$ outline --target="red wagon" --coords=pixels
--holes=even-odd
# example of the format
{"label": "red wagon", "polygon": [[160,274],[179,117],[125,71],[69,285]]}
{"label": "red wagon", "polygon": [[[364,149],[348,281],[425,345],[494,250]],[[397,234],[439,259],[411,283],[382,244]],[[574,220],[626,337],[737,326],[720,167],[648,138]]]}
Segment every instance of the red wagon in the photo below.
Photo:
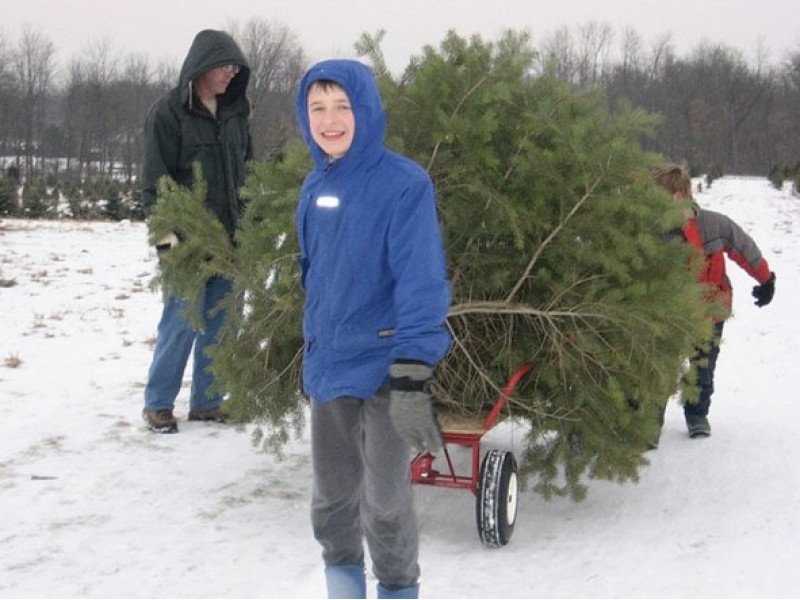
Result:
{"label": "red wagon", "polygon": [[[517,512],[518,492],[516,459],[511,451],[496,449],[488,451],[481,462],[481,437],[498,423],[503,408],[512,392],[522,378],[530,372],[533,367],[532,363],[525,363],[510,378],[490,412],[484,419],[455,416],[447,413],[439,415],[444,441],[443,451],[447,464],[447,471],[442,472],[435,469],[433,463],[436,457],[430,453],[423,453],[413,457],[411,465],[412,483],[470,490],[476,496],[476,523],[480,539],[487,547],[499,547],[507,544],[513,532]],[[472,458],[470,475],[457,474],[450,456],[447,445],[455,445],[471,449]]]}

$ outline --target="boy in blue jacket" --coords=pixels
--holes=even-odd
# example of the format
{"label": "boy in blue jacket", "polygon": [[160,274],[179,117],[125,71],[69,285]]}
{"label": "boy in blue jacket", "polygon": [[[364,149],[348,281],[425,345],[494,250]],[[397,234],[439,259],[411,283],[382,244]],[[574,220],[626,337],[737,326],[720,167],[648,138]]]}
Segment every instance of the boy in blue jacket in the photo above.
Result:
{"label": "boy in blue jacket", "polygon": [[367,66],[353,60],[326,60],[315,65],[302,77],[296,101],[299,125],[316,164],[302,185],[296,216],[305,303],[303,316],[304,350],[303,389],[311,399],[311,437],[313,470],[312,523],[315,536],[322,546],[329,597],[366,598],[364,537],[367,541],[380,598],[413,598],[419,592],[418,535],[410,476],[410,451],[436,450],[443,444],[428,390],[434,369],[449,348],[450,338],[445,326],[450,297],[443,246],[437,217],[433,184],[420,165],[385,148],[385,114],[375,76]]}

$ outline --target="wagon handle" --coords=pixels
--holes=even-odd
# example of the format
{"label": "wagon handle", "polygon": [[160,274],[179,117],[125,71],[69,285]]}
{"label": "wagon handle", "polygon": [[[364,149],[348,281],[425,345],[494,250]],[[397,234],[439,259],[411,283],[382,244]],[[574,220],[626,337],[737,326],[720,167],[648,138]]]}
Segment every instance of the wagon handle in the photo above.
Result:
{"label": "wagon handle", "polygon": [[493,426],[512,391],[513,391],[521,379],[531,371],[534,365],[530,362],[526,362],[513,374],[503,389],[499,398],[485,420],[483,426],[484,432],[489,430]]}

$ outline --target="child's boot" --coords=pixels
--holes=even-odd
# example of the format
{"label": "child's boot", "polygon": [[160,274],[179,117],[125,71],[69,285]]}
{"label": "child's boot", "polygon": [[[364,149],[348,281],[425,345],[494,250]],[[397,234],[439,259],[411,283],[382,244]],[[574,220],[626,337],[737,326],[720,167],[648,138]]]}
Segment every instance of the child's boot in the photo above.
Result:
{"label": "child's boot", "polygon": [[327,586],[328,598],[337,599],[362,599],[366,598],[366,582],[364,568],[358,565],[331,565],[325,567],[325,573]]}
{"label": "child's boot", "polygon": [[688,432],[691,438],[708,437],[711,435],[711,429],[707,417],[699,415],[686,415],[686,420]]}
{"label": "child's boot", "polygon": [[377,598],[382,599],[415,599],[419,597],[419,584],[413,584],[413,585],[400,588],[389,588],[378,582],[377,589]]}

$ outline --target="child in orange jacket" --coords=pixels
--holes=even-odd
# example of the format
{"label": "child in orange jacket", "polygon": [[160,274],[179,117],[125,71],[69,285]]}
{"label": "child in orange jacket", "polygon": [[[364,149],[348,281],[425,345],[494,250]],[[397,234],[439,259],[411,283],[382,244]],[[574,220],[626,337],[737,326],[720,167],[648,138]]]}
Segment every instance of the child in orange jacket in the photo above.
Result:
{"label": "child in orange jacket", "polygon": [[697,370],[696,384],[699,391],[698,402],[684,405],[684,413],[689,434],[693,438],[710,436],[711,430],[707,417],[714,388],[714,375],[724,323],[730,315],[733,289],[726,273],[726,255],[759,283],[751,290],[757,307],[763,307],[770,303],[774,294],[776,276],[754,241],[738,224],[724,214],[700,208],[692,199],[690,175],[684,166],[672,163],[664,163],[653,170],[654,181],[673,195],[674,200],[685,205],[685,222],[681,230],[684,240],[703,253],[706,261],[699,278],[701,284],[710,285],[713,289],[713,299],[720,299],[726,311],[715,318],[713,335],[707,346],[699,347],[692,361]]}

